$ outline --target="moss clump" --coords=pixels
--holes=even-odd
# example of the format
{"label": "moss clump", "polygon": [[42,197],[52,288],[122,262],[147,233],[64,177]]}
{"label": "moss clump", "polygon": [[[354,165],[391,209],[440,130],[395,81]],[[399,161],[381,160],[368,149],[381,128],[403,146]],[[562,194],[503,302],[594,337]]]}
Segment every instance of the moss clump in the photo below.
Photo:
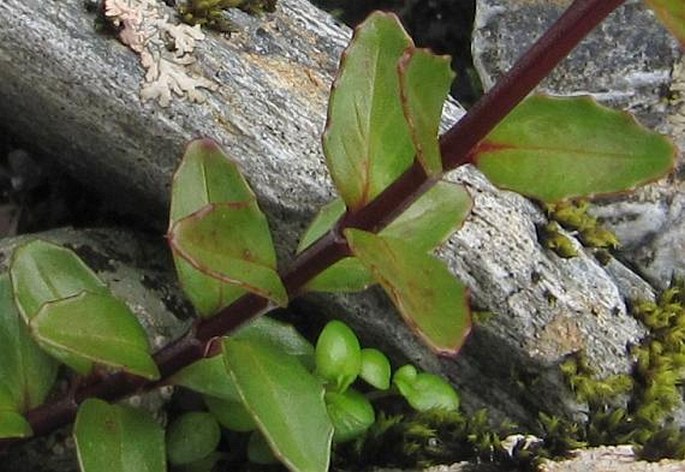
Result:
{"label": "moss clump", "polygon": [[561,232],[561,229],[558,223],[551,221],[540,228],[538,232],[538,236],[541,243],[544,247],[551,250],[556,253],[559,257],[567,259],[578,256],[578,252],[571,240]]}
{"label": "moss clump", "polygon": [[[682,405],[682,393],[680,385],[685,374],[685,283],[681,280],[676,281],[653,302],[639,302],[634,304],[633,309],[634,316],[648,327],[650,332],[643,342],[631,350],[635,358],[634,376],[636,385],[631,406],[636,421],[643,425],[646,432],[637,439],[644,445],[650,444],[650,455],[652,457],[655,443],[660,436],[656,433],[663,433],[664,424],[668,422],[672,411]],[[685,458],[685,434],[681,431],[679,435],[669,434],[669,441],[664,442],[665,451],[672,451],[665,456],[670,458],[673,451],[679,451],[677,458]],[[679,438],[683,447],[672,447],[673,438]]]}
{"label": "moss clump", "polygon": [[541,233],[543,245],[557,253],[560,257],[567,258],[576,256],[577,252],[568,238],[560,232],[560,226],[577,234],[584,247],[595,249],[595,255],[602,264],[608,263],[610,259],[609,251],[618,248],[620,244],[615,234],[601,225],[598,219],[588,214],[589,203],[586,199],[576,201],[565,201],[552,204],[546,204],[544,208],[548,216],[552,221],[543,227]]}
{"label": "moss clump", "polygon": [[275,11],[276,4],[277,0],[188,0],[177,5],[177,11],[180,19],[184,22],[191,25],[201,25],[210,29],[224,33],[231,33],[237,30],[236,26],[227,18],[225,14],[227,9],[236,8],[251,14],[258,14]]}
{"label": "moss clump", "polygon": [[561,369],[579,400],[587,403],[589,420],[577,438],[592,446],[626,443],[633,443],[639,456],[647,460],[659,460],[663,458],[685,459],[685,431],[670,424],[672,412],[682,405],[682,392],[680,387],[685,371],[685,285],[680,280],[663,292],[655,302],[636,302],[632,308],[632,314],[649,329],[649,333],[640,344],[630,350],[635,359],[631,376],[617,375],[598,380],[583,355],[576,355],[562,364]]}
{"label": "moss clump", "polygon": [[633,388],[633,380],[628,374],[620,374],[614,375],[601,379],[596,378],[594,370],[591,367],[586,357],[581,352],[564,361],[560,366],[561,371],[565,376],[571,388],[579,400],[588,403],[591,409],[599,408],[605,405],[609,405],[616,402],[617,398],[622,395],[630,392]]}
{"label": "moss clump", "polygon": [[403,415],[388,415],[381,413],[377,420],[364,436],[353,442],[336,446],[335,457],[337,467],[348,469],[364,469],[375,465],[389,467],[414,468],[422,468],[438,464],[452,463],[460,461],[473,461],[495,463],[504,463],[512,461],[509,455],[502,446],[501,439],[512,430],[511,425],[502,425],[498,428],[493,428],[484,409],[470,416],[456,411],[430,410]]}

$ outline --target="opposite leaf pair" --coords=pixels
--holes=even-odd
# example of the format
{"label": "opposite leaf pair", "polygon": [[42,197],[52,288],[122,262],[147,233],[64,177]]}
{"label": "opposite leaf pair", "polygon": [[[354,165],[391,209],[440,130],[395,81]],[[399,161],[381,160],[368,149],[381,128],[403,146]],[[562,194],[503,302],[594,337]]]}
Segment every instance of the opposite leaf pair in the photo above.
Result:
{"label": "opposite leaf pair", "polygon": [[34,240],[18,247],[13,254],[8,275],[0,275],[0,415],[0,437],[26,437],[33,433],[22,413],[41,404],[54,384],[59,360],[83,376],[91,373],[95,364],[105,368],[118,369],[152,380],[159,378],[159,372],[151,356],[147,335],[135,316],[125,303],[113,296],[102,281],[70,250],[41,240]]}
{"label": "opposite leaf pair", "polygon": [[[452,78],[448,58],[417,49],[394,16],[380,13],[372,16],[357,32],[347,52],[331,98],[328,127],[324,137],[324,148],[333,177],[343,197],[324,208],[304,236],[300,247],[302,251],[329,230],[347,209],[363,206],[381,192],[411,165],[415,154],[432,176],[441,172],[437,134],[442,105]],[[256,206],[254,196],[236,168],[210,140],[192,142],[174,179],[169,237],[182,286],[202,316],[211,316],[247,292],[252,292],[282,306],[287,304],[288,297],[276,271],[275,253],[265,219]],[[351,228],[343,232],[353,256],[342,260],[310,281],[305,290],[334,291],[358,291],[379,282],[390,295],[404,318],[436,352],[455,354],[466,337],[470,320],[465,287],[451,276],[445,267],[428,253],[443,241],[462,224],[471,207],[470,197],[462,187],[448,182],[439,182],[379,235]],[[348,112],[353,119],[337,119]]]}

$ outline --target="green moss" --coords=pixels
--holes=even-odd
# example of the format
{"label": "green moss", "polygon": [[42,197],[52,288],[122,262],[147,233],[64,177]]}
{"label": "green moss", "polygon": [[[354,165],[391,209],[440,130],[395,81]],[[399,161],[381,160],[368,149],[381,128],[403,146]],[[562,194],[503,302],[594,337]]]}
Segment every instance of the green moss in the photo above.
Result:
{"label": "green moss", "polygon": [[228,33],[236,31],[236,27],[226,16],[226,10],[233,8],[237,8],[251,14],[258,14],[275,11],[276,3],[277,0],[187,0],[177,6],[178,17],[184,22],[191,25],[199,24],[210,29],[224,33]]}
{"label": "green moss", "polygon": [[653,433],[642,445],[636,447],[636,451],[642,459],[650,461],[659,461],[665,458],[674,458],[681,459],[685,458],[685,432],[680,428],[669,425]]}
{"label": "green moss", "polygon": [[[631,313],[649,329],[649,333],[640,344],[630,350],[635,360],[631,375],[615,375],[599,380],[582,354],[571,357],[559,367],[579,400],[587,403],[589,408],[589,420],[578,438],[584,440],[591,446],[625,443],[633,443],[639,455],[646,460],[657,460],[665,457],[681,459],[685,457],[685,431],[669,424],[674,410],[682,405],[682,392],[680,387],[685,372],[685,286],[682,281],[676,282],[661,294],[655,302],[635,302],[632,307]],[[629,400],[622,406],[627,393]]]}
{"label": "green moss", "polygon": [[581,428],[579,424],[563,418],[541,412],[538,419],[540,434],[543,440],[542,446],[537,454],[542,457],[555,458],[567,457],[569,450],[580,448],[586,446],[586,443],[580,440],[581,435]]}
{"label": "green moss", "polygon": [[459,412],[435,409],[423,412],[417,412],[406,415],[388,415],[381,413],[376,422],[363,437],[349,444],[337,445],[335,453],[336,467],[350,469],[367,468],[374,465],[408,468],[425,467],[440,464],[471,460],[498,463],[510,460],[508,453],[502,447],[500,439],[511,431],[511,425],[502,425],[498,428],[493,428],[485,410],[481,410],[469,417]]}
{"label": "green moss", "polygon": [[618,248],[620,244],[615,234],[602,226],[596,218],[588,214],[589,202],[585,199],[575,201],[566,201],[545,205],[545,210],[552,221],[546,225],[541,233],[543,245],[557,253],[560,257],[567,258],[576,256],[577,252],[569,239],[559,231],[559,225],[569,231],[576,233],[584,246],[595,249],[598,261],[604,265],[608,263],[611,255],[608,251]]}
{"label": "green moss", "polygon": [[610,404],[621,395],[628,393],[633,389],[633,380],[628,374],[620,374],[614,375],[601,379],[596,378],[594,370],[591,367],[587,359],[581,352],[564,361],[560,366],[561,371],[565,376],[571,388],[579,400],[587,403],[592,407]]}
{"label": "green moss", "polygon": [[539,238],[541,243],[544,247],[553,251],[561,258],[569,258],[576,257],[578,253],[572,241],[560,231],[560,227],[558,223],[552,221],[543,226],[539,232]]}

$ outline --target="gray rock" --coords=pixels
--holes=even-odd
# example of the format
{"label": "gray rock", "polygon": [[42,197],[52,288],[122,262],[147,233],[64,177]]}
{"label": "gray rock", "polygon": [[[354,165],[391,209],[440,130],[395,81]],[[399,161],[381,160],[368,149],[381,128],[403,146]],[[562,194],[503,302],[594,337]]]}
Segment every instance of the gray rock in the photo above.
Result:
{"label": "gray rock", "polygon": [[[681,150],[685,144],[683,129],[683,70],[681,53],[676,41],[665,30],[641,1],[628,1],[592,33],[540,86],[539,91],[560,95],[590,94],[603,104],[631,112],[645,125],[671,136]],[[658,287],[665,288],[673,275],[685,275],[685,259],[679,256],[684,244],[685,222],[682,170],[677,170],[673,176],[630,195],[602,199],[594,210],[619,237],[623,245],[622,257]],[[515,60],[562,12],[571,3],[566,1],[554,2],[539,0],[478,0],[473,45],[474,62],[486,89],[512,65]]]}

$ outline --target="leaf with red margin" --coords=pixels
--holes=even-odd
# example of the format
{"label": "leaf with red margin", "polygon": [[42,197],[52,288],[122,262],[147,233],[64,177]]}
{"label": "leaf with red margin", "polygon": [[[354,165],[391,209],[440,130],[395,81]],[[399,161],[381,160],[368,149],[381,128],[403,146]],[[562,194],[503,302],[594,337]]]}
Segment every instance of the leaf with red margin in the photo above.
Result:
{"label": "leaf with red margin", "polygon": [[281,306],[286,306],[289,298],[276,270],[276,256],[266,219],[257,206],[256,202],[242,202],[209,204],[189,216],[178,221],[172,228],[169,234],[169,242],[176,256],[182,258],[201,273],[222,282],[259,295],[269,299]]}
{"label": "leaf with red margin", "polygon": [[404,319],[427,343],[436,353],[448,355],[454,355],[458,352],[470,330],[470,312],[467,291],[464,285],[455,278],[441,261],[410,244],[402,240],[378,235],[355,229],[347,229],[344,233],[352,251],[374,276],[390,297]]}
{"label": "leaf with red margin", "polygon": [[414,151],[409,130],[402,110],[399,89],[398,61],[406,49],[414,45],[395,15],[375,11],[356,29],[352,39],[341,60],[340,72],[334,83],[330,96],[327,125],[323,137],[323,148],[327,165],[336,186],[348,208],[355,210],[363,206],[374,198],[406,170],[414,161]]}
{"label": "leaf with red margin", "polygon": [[[240,202],[257,202],[254,194],[243,177],[236,163],[229,158],[214,141],[207,139],[201,139],[190,142],[181,162],[173,177],[169,232],[178,221],[213,203]],[[171,247],[180,283],[184,291],[201,316],[206,317],[211,316],[247,292],[243,287],[225,282],[205,273],[177,254]]]}
{"label": "leaf with red margin", "polygon": [[660,20],[680,42],[681,46],[685,46],[685,2],[682,0],[645,0],[647,5],[655,12]]}
{"label": "leaf with red margin", "polygon": [[[470,196],[463,186],[447,181],[438,181],[434,186],[422,195],[396,219],[380,232],[381,235],[402,239],[417,249],[426,252],[430,251],[446,240],[449,236],[461,226],[470,212],[472,204]],[[364,290],[375,283],[374,278],[359,260],[348,256],[327,269],[306,284],[306,289],[310,291],[339,292],[354,292]],[[309,227],[300,246],[300,251],[324,234],[346,211],[343,202],[337,199],[324,207]]]}
{"label": "leaf with red margin", "polygon": [[399,62],[398,68],[403,111],[409,126],[416,153],[417,158],[429,176],[435,176],[442,173],[442,163],[438,140],[439,125],[444,103],[455,75],[450,66],[451,58],[445,55],[441,56],[432,54],[429,50],[411,48],[406,50]]}
{"label": "leaf with red margin", "polygon": [[275,454],[290,470],[305,471],[327,471],[330,460],[330,451],[333,428],[324,403],[324,388],[320,380],[312,374],[297,360],[271,345],[257,340],[245,340],[225,338],[223,342],[223,359],[227,370],[234,381],[242,401],[254,419]]}
{"label": "leaf with red margin", "polygon": [[151,356],[147,334],[134,314],[124,302],[106,293],[93,293],[85,291],[75,296],[51,302],[45,303],[30,323],[31,332],[35,340],[44,350],[81,374],[89,373],[93,362],[119,369],[152,380],[157,380],[160,376],[157,366]]}
{"label": "leaf with red margin", "polygon": [[518,106],[472,151],[472,160],[494,185],[548,202],[576,197],[619,192],[653,181],[663,176],[673,168],[676,153],[675,147],[665,138],[657,133],[642,128],[631,115],[601,106],[589,97],[571,98],[557,98],[539,95],[530,97]]}

